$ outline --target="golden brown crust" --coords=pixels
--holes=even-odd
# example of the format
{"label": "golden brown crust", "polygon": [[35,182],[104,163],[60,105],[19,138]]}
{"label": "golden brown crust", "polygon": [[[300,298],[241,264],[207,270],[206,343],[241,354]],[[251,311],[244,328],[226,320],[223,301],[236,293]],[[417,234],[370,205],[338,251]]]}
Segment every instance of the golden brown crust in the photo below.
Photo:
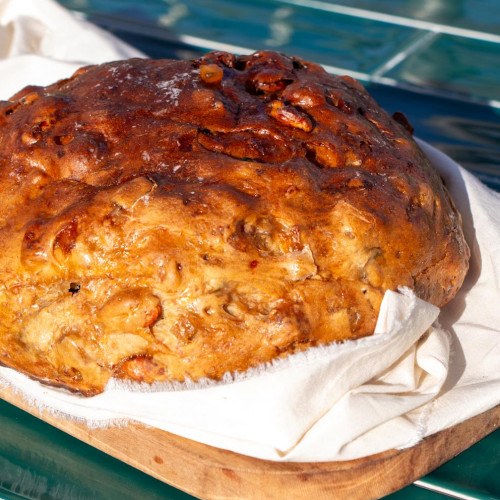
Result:
{"label": "golden brown crust", "polygon": [[414,141],[401,115],[391,118],[372,100],[360,84],[348,77],[333,77],[311,63],[269,51],[242,57],[213,52],[196,61],[157,61],[137,59],[84,68],[69,79],[44,88],[29,87],[0,106],[0,362],[43,380],[90,395],[101,392],[110,376],[147,382],[221,377],[227,371],[239,371],[310,346],[372,334],[384,290],[408,286],[424,299],[441,307],[455,295],[466,274],[469,251],[462,234],[460,219],[440,179]]}

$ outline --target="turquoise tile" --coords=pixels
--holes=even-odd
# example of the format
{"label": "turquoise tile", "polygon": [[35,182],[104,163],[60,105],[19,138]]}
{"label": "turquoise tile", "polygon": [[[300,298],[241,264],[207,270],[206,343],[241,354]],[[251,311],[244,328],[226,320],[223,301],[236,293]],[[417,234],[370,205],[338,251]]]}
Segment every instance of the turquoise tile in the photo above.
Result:
{"label": "turquoise tile", "polygon": [[403,46],[412,44],[419,31],[413,28],[382,23],[373,20],[341,15],[298,6],[285,5],[279,1],[254,1],[243,4],[227,0],[189,0],[168,3],[162,0],[137,3],[131,0],[59,0],[63,5],[92,14],[112,14],[119,17],[163,27],[173,38],[187,35],[209,41],[248,48],[252,50],[273,49],[292,54],[317,62],[358,72],[369,73],[381,65]]}
{"label": "turquoise tile", "polygon": [[465,498],[481,500],[491,500],[500,498],[500,430],[497,430],[457,456],[444,464],[417,482],[418,486],[412,485],[385,497],[388,500],[443,500],[448,497],[445,492],[456,498]]}
{"label": "turquoise tile", "polygon": [[266,45],[270,48],[275,48],[284,52],[297,54],[309,60],[336,67],[364,73],[371,73],[402,48],[413,44],[421,32],[412,28],[383,24],[372,20],[357,18],[335,14],[328,14],[308,9],[294,7],[290,8],[289,25],[291,31],[289,40],[281,44],[270,44],[268,40]]}
{"label": "turquoise tile", "polygon": [[489,499],[500,499],[500,430],[497,430],[462,453],[453,460],[446,463],[422,479],[423,485],[430,488],[441,488],[445,490],[452,491],[463,498]]}
{"label": "turquoise tile", "polygon": [[[107,15],[112,14],[122,19],[130,19],[137,22],[148,22],[155,23],[157,19],[168,11],[168,2],[161,0],[143,0],[139,3],[132,0],[56,0],[62,5],[71,10],[82,12],[86,14],[102,14]],[[178,4],[182,2],[174,1]]]}
{"label": "turquoise tile", "polygon": [[[369,12],[389,14],[395,16],[399,16],[451,26],[459,28],[500,35],[500,2],[495,0],[382,0],[325,0],[321,3],[328,5],[337,5],[369,11],[366,15],[370,16]],[[302,0],[306,3],[314,3]]]}
{"label": "turquoise tile", "polygon": [[0,399],[0,499],[65,500],[136,500],[140,499],[155,500],[189,500],[194,498],[99,451],[13,406]]}
{"label": "turquoise tile", "polygon": [[429,44],[421,48],[409,56],[385,75],[399,81],[424,87],[450,95],[465,96],[488,102],[492,100],[500,101],[500,44],[475,40],[447,35],[439,35]]}

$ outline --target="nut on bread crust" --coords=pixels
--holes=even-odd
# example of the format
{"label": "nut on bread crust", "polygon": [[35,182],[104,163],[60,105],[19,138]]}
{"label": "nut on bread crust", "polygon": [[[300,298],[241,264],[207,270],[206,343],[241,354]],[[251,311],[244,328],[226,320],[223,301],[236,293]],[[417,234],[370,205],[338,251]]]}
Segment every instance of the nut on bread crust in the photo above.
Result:
{"label": "nut on bread crust", "polygon": [[70,78],[46,87],[28,87],[0,106],[0,362],[43,381],[88,395],[100,393],[110,377],[147,382],[208,378],[220,379],[226,371],[240,371],[312,346],[372,335],[384,291],[402,286],[413,288],[419,297],[441,307],[454,297],[467,272],[469,255],[458,214],[440,178],[413,139],[407,123],[400,114],[393,119],[376,104],[359,83],[348,77],[333,77],[315,64],[271,51],[240,57],[216,51],[194,61],[136,59],[83,68]]}

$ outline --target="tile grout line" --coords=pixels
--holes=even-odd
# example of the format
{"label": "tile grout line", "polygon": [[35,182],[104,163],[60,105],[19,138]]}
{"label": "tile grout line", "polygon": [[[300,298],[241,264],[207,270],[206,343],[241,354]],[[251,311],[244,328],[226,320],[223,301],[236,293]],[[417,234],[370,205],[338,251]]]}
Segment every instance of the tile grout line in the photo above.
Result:
{"label": "tile grout line", "polygon": [[427,32],[414,42],[390,58],[373,71],[371,73],[372,78],[379,78],[409,57],[421,48],[431,43],[438,35],[438,33],[431,31],[432,32]]}
{"label": "tile grout line", "polygon": [[413,484],[418,487],[446,495],[450,497],[462,500],[477,500],[483,498],[482,496],[473,496],[456,491],[449,488],[439,486],[432,484],[426,482],[421,480],[416,480]]}
{"label": "tile grout line", "polygon": [[275,0],[276,2],[285,4],[292,5],[320,10],[328,12],[377,21],[391,24],[456,36],[489,42],[500,43],[500,35],[493,34],[470,29],[457,27],[423,20],[416,19],[358,8],[329,3],[321,0]]}
{"label": "tile grout line", "polygon": [[217,50],[231,52],[246,55],[253,53],[255,49],[248,48],[235,45],[228,43],[222,42],[218,42],[214,40],[209,40],[202,38],[184,34],[178,34],[176,39],[188,45],[191,45],[210,50]]}

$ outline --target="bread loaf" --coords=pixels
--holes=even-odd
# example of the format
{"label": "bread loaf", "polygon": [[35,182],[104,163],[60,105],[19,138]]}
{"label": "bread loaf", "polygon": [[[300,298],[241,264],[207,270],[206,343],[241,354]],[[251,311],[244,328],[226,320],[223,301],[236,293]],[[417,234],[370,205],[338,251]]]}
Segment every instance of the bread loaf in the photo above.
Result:
{"label": "bread loaf", "polygon": [[217,51],[193,61],[135,59],[82,68],[70,78],[45,87],[28,87],[0,105],[0,362],[50,384],[91,395],[101,392],[111,377],[148,383],[221,378],[226,372],[241,371],[309,347],[372,335],[384,291],[409,286],[419,297],[441,307],[453,298],[467,273],[469,254],[458,214],[441,179],[411,136],[411,127],[400,113],[391,118],[353,78],[331,76],[316,64],[269,51],[238,57]]}

